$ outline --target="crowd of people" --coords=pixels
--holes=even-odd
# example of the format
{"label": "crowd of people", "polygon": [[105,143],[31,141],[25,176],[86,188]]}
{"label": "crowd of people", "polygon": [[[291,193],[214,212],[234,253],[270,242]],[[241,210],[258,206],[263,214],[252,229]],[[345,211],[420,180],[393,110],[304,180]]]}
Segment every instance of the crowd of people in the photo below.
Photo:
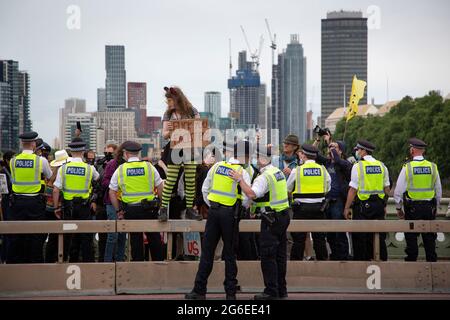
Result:
{"label": "crowd of people", "polygon": [[[152,219],[164,222],[174,219],[207,220],[202,243],[200,262],[193,291],[186,295],[186,299],[203,299],[214,259],[218,256],[225,261],[225,290],[228,298],[234,299],[238,286],[236,260],[261,260],[265,291],[254,298],[267,299],[286,297],[286,260],[311,260],[314,252],[314,260],[351,260],[368,261],[373,259],[373,235],[369,233],[319,232],[307,233],[286,231],[291,219],[338,220],[384,220],[392,184],[387,166],[372,156],[377,147],[362,138],[352,150],[353,157],[346,157],[347,147],[343,141],[334,141],[329,131],[316,138],[313,144],[300,144],[298,137],[291,134],[285,137],[279,157],[275,146],[242,139],[207,150],[201,148],[177,149],[168,142],[159,159],[150,160],[140,157],[142,146],[133,140],[118,144],[108,143],[101,158],[89,150],[77,131],[67,150],[58,150],[51,156],[51,147],[41,140],[35,131],[20,135],[22,149],[20,153],[4,152],[1,171],[7,178],[9,192],[2,195],[2,218],[7,221],[48,220],[83,220]],[[437,166],[423,157],[427,144],[415,137],[409,140],[411,158],[402,168],[393,193],[399,218],[411,220],[433,220],[442,194]],[[123,233],[98,233],[97,250],[94,252],[94,233],[64,234],[64,262],[125,261],[127,236]],[[8,263],[53,263],[58,261],[58,239],[56,234],[3,235],[1,261]],[[174,130],[172,121],[199,118],[199,114],[178,87],[164,87],[167,109],[163,117],[162,135],[169,141]],[[160,261],[166,259],[167,246],[160,232],[130,233],[131,261]],[[435,233],[422,233],[427,261],[437,261]],[[406,261],[416,261],[418,257],[417,233],[406,233]],[[261,219],[261,231],[257,233],[239,232],[239,221],[243,219]],[[380,234],[380,260],[388,260],[384,234]],[[176,259],[187,259],[178,241],[172,241]],[[196,152],[202,154],[201,163],[194,160]],[[319,145],[326,146],[325,155],[319,151]],[[175,157],[181,155],[183,161],[174,161]],[[183,234],[175,234],[175,239],[181,238]],[[288,239],[292,244],[288,254]]]}

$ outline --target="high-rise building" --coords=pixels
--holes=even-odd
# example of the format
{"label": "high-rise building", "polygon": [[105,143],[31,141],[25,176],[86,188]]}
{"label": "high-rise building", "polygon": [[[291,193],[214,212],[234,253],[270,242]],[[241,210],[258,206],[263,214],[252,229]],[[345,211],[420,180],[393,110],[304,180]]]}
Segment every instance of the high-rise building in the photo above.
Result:
{"label": "high-rise building", "polygon": [[107,107],[106,104],[106,89],[104,88],[98,88],[97,91],[97,111],[105,111]]}
{"label": "high-rise building", "polygon": [[147,117],[147,134],[151,134],[156,131],[160,130],[162,127],[162,121],[161,117],[157,116],[151,116]]}
{"label": "high-rise building", "polygon": [[64,107],[59,109],[59,139],[63,147],[68,147],[65,143],[66,135],[66,124],[69,114],[86,113],[86,100],[78,98],[69,98],[65,100]]}
{"label": "high-rise building", "polygon": [[307,112],[307,128],[306,139],[309,140],[313,139],[313,132],[314,126],[313,115],[313,111],[311,110]]}
{"label": "high-rise building", "polygon": [[68,113],[65,118],[64,133],[63,148],[67,148],[69,143],[75,138],[75,133],[77,121],[79,121],[81,125],[82,132],[81,137],[86,144],[86,149],[92,149],[97,151],[97,129],[96,120],[92,113]]}
{"label": "high-rise building", "polygon": [[29,75],[26,71],[19,71],[19,62],[11,60],[0,60],[0,146],[0,151],[12,150],[19,151],[19,140],[18,136],[23,132],[30,131],[32,126],[30,118],[30,98]]}
{"label": "high-rise building", "polygon": [[109,109],[104,112],[95,112],[94,115],[97,121],[97,127],[104,129],[104,135],[107,140],[112,140],[119,144],[120,144],[128,140],[134,140],[137,136],[135,128],[135,114],[132,110],[122,109]]}
{"label": "high-rise building", "polygon": [[145,134],[147,131],[147,87],[145,82],[128,82],[128,108],[135,112],[135,121],[136,131],[140,134]]}
{"label": "high-rise building", "polygon": [[200,118],[207,119],[208,119],[208,127],[211,128],[216,128],[216,119],[217,119],[215,115],[211,112],[199,112]]}
{"label": "high-rise building", "polygon": [[125,58],[125,47],[121,45],[105,45],[105,55],[106,77],[105,81],[106,95],[106,102],[107,108],[126,108],[126,81]]}
{"label": "high-rise building", "polygon": [[216,126],[217,126],[218,122],[218,120],[221,116],[221,93],[216,91],[207,91],[206,93],[205,91],[204,102],[204,108],[205,112],[209,112],[213,115],[211,120],[213,121]]}
{"label": "high-rise building", "polygon": [[258,118],[257,127],[261,129],[266,129],[267,127],[266,121],[267,119],[267,107],[266,84],[262,83],[261,84],[259,88],[258,107]]}
{"label": "high-rise building", "polygon": [[[241,51],[239,54],[239,67],[235,75],[228,80],[228,87],[230,90],[230,114],[234,127],[239,128],[246,129],[259,127],[259,118],[258,114],[261,104],[265,102],[265,97],[261,93],[261,87],[260,76],[258,72],[254,67],[252,62],[247,61],[246,51]],[[260,102],[261,97],[264,97],[264,102]]]}
{"label": "high-rise building", "polygon": [[278,136],[281,141],[287,134],[296,134],[302,144],[306,139],[306,59],[302,45],[299,41],[298,34],[291,35],[291,40],[286,49],[283,53],[278,55],[278,64],[273,67],[272,74],[274,78],[272,80],[272,128],[280,130]]}
{"label": "high-rise building", "polygon": [[[368,38],[367,19],[363,17],[362,12],[354,12],[341,11],[328,13],[326,19],[322,19],[321,44],[321,125],[324,125],[324,121],[335,109],[348,103],[348,99],[350,94],[353,75],[362,80],[367,81],[367,56]],[[361,104],[367,104],[367,94],[360,101]]]}

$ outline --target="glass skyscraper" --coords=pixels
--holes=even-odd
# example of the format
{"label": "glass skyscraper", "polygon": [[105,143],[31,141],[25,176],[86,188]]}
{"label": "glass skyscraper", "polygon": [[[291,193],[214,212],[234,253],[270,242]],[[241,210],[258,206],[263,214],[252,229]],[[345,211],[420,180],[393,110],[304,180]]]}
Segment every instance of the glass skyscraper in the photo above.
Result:
{"label": "glass skyscraper", "polygon": [[126,92],[126,82],[125,59],[125,50],[124,46],[118,45],[105,45],[105,55],[106,77],[105,83],[106,93],[106,102],[107,108],[125,108],[127,99]]}
{"label": "glass skyscraper", "polygon": [[[327,117],[336,109],[348,103],[351,87],[353,75],[356,75],[358,79],[367,81],[367,56],[368,38],[367,19],[363,17],[362,12],[354,12],[341,11],[328,13],[326,19],[322,19],[321,42],[321,120],[323,125]],[[360,104],[367,104],[367,94],[360,100]]]}

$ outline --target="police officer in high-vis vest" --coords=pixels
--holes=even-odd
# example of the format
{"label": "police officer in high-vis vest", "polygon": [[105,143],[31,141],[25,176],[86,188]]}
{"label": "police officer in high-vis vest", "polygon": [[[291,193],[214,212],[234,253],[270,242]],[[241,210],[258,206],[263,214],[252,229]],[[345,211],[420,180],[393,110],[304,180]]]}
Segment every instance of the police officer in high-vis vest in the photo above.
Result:
{"label": "police officer in high-vis vest", "polygon": [[[439,206],[442,195],[442,189],[438,169],[436,164],[425,159],[423,155],[427,146],[425,142],[416,138],[409,139],[410,150],[409,150],[412,160],[404,165],[399,175],[394,193],[394,198],[399,218],[409,220],[435,220],[437,207]],[[431,262],[437,261],[436,246],[436,233],[421,233],[426,256],[426,261]],[[418,253],[418,246],[417,241],[418,233],[405,233],[406,245],[406,256],[405,261],[417,261]],[[403,204],[404,212],[402,209]]]}
{"label": "police officer in high-vis vest", "polygon": [[[53,200],[55,204],[59,203],[60,192],[63,195],[62,206],[55,208],[55,215],[65,220],[92,220],[90,197],[92,189],[92,182],[98,179],[99,175],[94,166],[88,164],[83,161],[83,154],[87,144],[80,138],[76,138],[68,145],[72,156],[71,161],[61,166],[58,171],[54,184],[53,195]],[[81,247],[82,262],[94,262],[93,234],[89,233],[76,234],[66,235],[64,243],[64,256],[66,260],[73,245],[79,243]],[[78,261],[78,257],[71,256],[68,261]],[[79,253],[78,248],[75,248],[74,252]]]}
{"label": "police officer in high-vis vest", "polygon": [[260,244],[260,249],[261,267],[263,275],[265,288],[263,293],[255,295],[255,300],[269,300],[283,298],[287,297],[286,279],[287,261],[287,235],[286,231],[290,222],[290,218],[288,213],[289,205],[287,186],[285,176],[279,169],[271,164],[271,148],[258,151],[257,158],[260,174],[254,181],[251,187],[241,174],[235,170],[232,174],[233,178],[238,181],[242,190],[249,198],[254,200],[257,208],[256,214],[261,215]]}
{"label": "police officer in high-vis vest", "polygon": [[[368,141],[364,140],[358,140],[356,147],[355,159],[359,161],[353,165],[351,173],[351,179],[346,204],[344,210],[344,217],[350,220],[350,208],[353,207],[352,216],[352,220],[384,220],[390,183],[388,170],[382,162],[375,159],[372,155],[375,149],[375,145]],[[353,260],[368,261],[373,259],[373,241],[374,237],[373,233],[352,233],[353,255]],[[385,241],[386,233],[380,233],[380,257],[382,261],[387,261],[387,250]]]}
{"label": "police officer in high-vis vest", "polygon": [[239,212],[241,206],[248,206],[248,200],[246,196],[242,194],[238,184],[230,175],[233,170],[240,172],[247,183],[250,183],[250,178],[247,172],[243,169],[242,165],[245,160],[245,146],[242,141],[234,144],[234,158],[219,162],[213,165],[208,172],[207,176],[202,186],[202,192],[205,203],[209,206],[208,217],[206,224],[199,266],[196,276],[193,290],[185,295],[185,299],[200,300],[205,299],[207,288],[207,281],[213,267],[214,255],[219,239],[222,238],[223,244],[223,251],[222,255],[225,262],[225,275],[224,286],[227,300],[232,300],[236,299],[237,274],[236,255],[234,247],[234,241],[238,220],[235,213]]}
{"label": "police officer in high-vis vest", "polygon": [[[20,221],[29,220],[45,220],[45,201],[42,194],[41,179],[42,173],[45,179],[49,179],[52,175],[51,169],[46,159],[34,154],[36,146],[35,141],[38,135],[36,132],[27,132],[19,136],[22,146],[22,152],[11,159],[10,163],[12,187],[11,206],[11,211],[10,220]],[[10,244],[7,259],[8,263],[43,263],[43,250],[44,238],[42,234],[25,234],[23,235],[10,235]]]}
{"label": "police officer in high-vis vest", "polygon": [[[308,144],[301,145],[300,156],[303,164],[292,170],[287,181],[288,192],[292,192],[293,202],[293,219],[309,219],[318,220],[325,219],[326,204],[325,200],[325,196],[329,191],[331,187],[331,178],[326,168],[315,161],[319,151],[315,146]],[[306,232],[292,232],[293,244],[291,251],[291,260],[303,260],[305,247],[306,236]],[[327,260],[328,254],[326,244],[326,233],[313,232],[312,235],[316,260]]]}
{"label": "police officer in high-vis vest", "polygon": [[[119,166],[114,173],[110,181],[109,188],[109,193],[112,204],[116,210],[118,219],[147,220],[154,220],[158,219],[158,205],[161,198],[163,187],[163,181],[155,167],[149,162],[140,160],[139,153],[143,148],[139,143],[131,141],[127,141],[122,144],[124,151],[124,156],[127,162]],[[159,232],[147,232],[146,235],[150,245],[151,261],[162,261],[164,258],[163,246]],[[143,239],[143,232],[130,233],[131,251],[131,255],[132,261],[144,261],[145,255]],[[121,200],[118,199],[118,193],[121,193]]]}

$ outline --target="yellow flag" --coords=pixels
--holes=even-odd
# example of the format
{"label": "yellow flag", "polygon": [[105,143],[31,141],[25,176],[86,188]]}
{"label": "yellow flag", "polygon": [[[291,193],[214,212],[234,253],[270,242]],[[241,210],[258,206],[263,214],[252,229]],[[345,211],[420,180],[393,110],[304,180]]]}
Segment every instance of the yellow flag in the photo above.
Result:
{"label": "yellow flag", "polygon": [[362,80],[358,80],[356,76],[357,75],[354,75],[352,83],[352,87],[351,94],[349,102],[349,106],[347,116],[347,121],[348,121],[355,116],[358,112],[358,105],[359,101],[364,95],[364,90],[366,86],[366,82]]}

